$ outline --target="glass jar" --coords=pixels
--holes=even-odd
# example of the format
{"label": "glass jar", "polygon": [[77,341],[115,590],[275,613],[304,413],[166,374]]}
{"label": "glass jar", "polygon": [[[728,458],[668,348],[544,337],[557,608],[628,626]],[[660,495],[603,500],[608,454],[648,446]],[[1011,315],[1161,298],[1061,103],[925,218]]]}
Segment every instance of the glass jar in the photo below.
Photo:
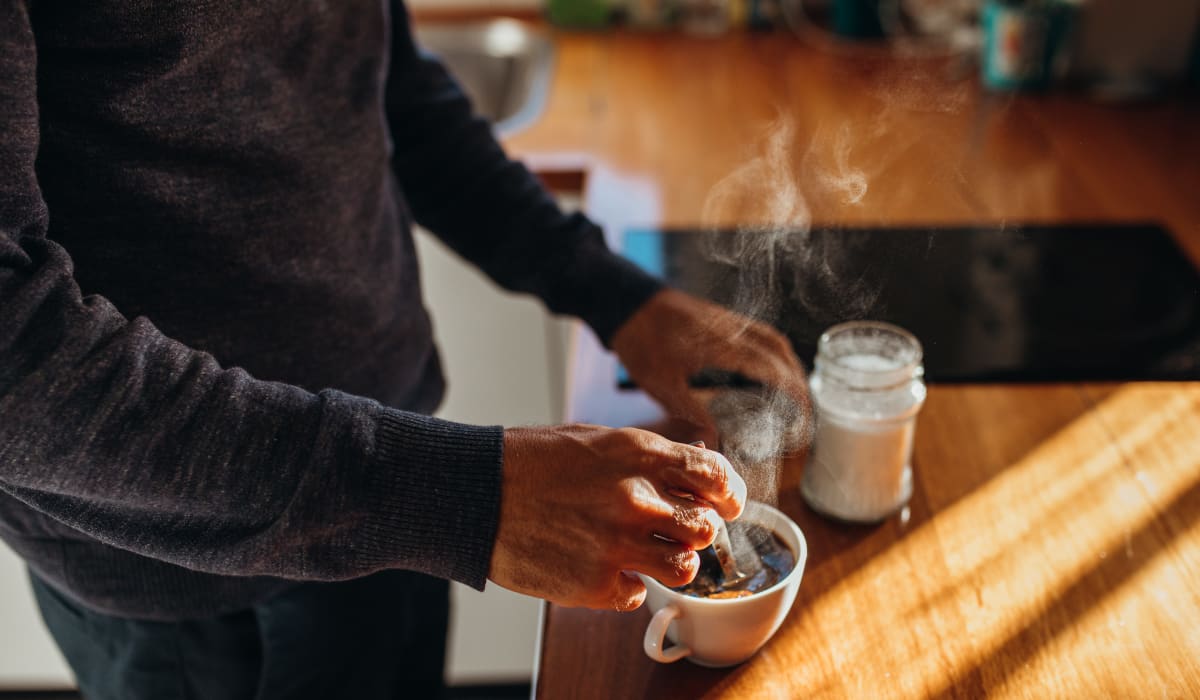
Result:
{"label": "glass jar", "polygon": [[801,483],[802,494],[809,505],[822,514],[849,521],[872,522],[882,520],[908,502],[912,492],[911,458],[916,418],[926,396],[921,345],[912,334],[890,323],[859,321],[837,325],[824,332],[819,341],[810,386],[816,417],[815,441]]}

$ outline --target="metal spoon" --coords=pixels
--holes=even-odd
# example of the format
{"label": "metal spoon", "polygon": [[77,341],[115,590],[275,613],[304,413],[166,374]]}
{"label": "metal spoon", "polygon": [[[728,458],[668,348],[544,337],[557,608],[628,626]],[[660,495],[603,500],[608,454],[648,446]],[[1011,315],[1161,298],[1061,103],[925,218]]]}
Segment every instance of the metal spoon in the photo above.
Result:
{"label": "metal spoon", "polygon": [[[718,527],[716,537],[712,545],[718,561],[722,570],[723,580],[723,585],[727,587],[736,585],[751,577],[747,574],[743,573],[738,566],[731,541],[729,536],[727,523],[722,518]],[[696,447],[705,448],[704,441],[697,441],[689,444]]]}

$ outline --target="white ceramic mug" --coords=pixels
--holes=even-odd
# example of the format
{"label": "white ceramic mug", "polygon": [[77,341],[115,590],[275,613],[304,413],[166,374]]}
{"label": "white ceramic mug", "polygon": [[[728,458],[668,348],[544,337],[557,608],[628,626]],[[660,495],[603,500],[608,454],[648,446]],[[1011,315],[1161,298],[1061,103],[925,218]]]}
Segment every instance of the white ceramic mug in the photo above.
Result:
{"label": "white ceramic mug", "polygon": [[[655,661],[669,663],[685,658],[699,665],[711,667],[732,666],[747,660],[761,648],[778,629],[795,600],[805,567],[807,552],[806,540],[798,526],[779,510],[761,503],[753,502],[748,504],[741,518],[774,532],[791,548],[796,557],[795,567],[775,585],[746,597],[726,599],[701,598],[678,593],[646,575],[638,574],[647,587],[646,605],[654,612],[644,637],[644,652]],[[667,638],[675,645],[666,648]]]}

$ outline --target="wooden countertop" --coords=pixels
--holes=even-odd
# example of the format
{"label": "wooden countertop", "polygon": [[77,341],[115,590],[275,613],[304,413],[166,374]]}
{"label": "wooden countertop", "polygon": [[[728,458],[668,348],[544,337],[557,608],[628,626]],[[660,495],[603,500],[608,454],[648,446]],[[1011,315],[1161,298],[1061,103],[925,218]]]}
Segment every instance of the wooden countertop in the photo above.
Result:
{"label": "wooden countertop", "polygon": [[919,421],[914,457],[915,489],[906,520],[898,516],[876,527],[837,525],[814,514],[801,503],[797,488],[800,464],[786,464],[779,506],[799,523],[809,543],[809,560],[795,605],[777,635],[749,662],[728,670],[703,669],[684,661],[664,666],[649,660],[640,649],[649,611],[623,614],[548,607],[541,650],[538,698],[906,698],[939,697],[1183,698],[1200,696],[1200,419],[1200,386],[1131,384],[1122,386],[933,387]]}
{"label": "wooden countertop", "polygon": [[[1196,100],[1121,106],[1096,104],[1068,95],[993,95],[982,92],[973,78],[953,79],[954,63],[935,58],[894,59],[848,49],[843,55],[806,47],[788,35],[733,35],[717,39],[634,33],[558,35],[555,74],[545,113],[533,127],[505,140],[510,152],[537,162],[585,162],[598,189],[618,183],[637,199],[635,212],[622,211],[630,202],[610,202],[606,192],[589,192],[593,215],[668,225],[733,224],[769,219],[758,196],[728,203],[705,222],[704,203],[716,184],[762,152],[766,135],[781,117],[793,123],[794,140],[788,146],[800,189],[815,221],[831,223],[949,223],[1014,220],[1158,220],[1174,230],[1195,261],[1200,259],[1200,103]],[[859,200],[850,203],[838,181],[862,175],[867,187]]]}
{"label": "wooden countertop", "polygon": [[[797,602],[781,630],[753,660],[729,670],[654,664],[641,653],[641,637],[649,616],[547,607],[536,690],[543,698],[1046,697],[1200,697],[1200,383],[933,386],[919,422],[914,457],[915,493],[907,513],[875,527],[838,526],[811,513],[797,496],[800,463],[787,463],[778,500],[806,533],[811,552]],[[1065,95],[1011,97],[982,94],[973,79],[952,80],[946,61],[935,58],[888,59],[869,53],[807,49],[788,36],[733,36],[712,40],[632,34],[560,35],[556,74],[546,113],[536,126],[508,140],[509,149],[538,163],[576,156],[590,168],[587,200],[593,216],[618,228],[633,224],[694,225],[769,221],[767,182],[789,169],[813,219],[833,223],[954,223],[987,221],[1158,220],[1171,229],[1194,262],[1200,262],[1200,108],[1180,100],[1139,106],[1103,106]],[[611,362],[587,334],[577,334],[571,360],[568,419],[629,424],[654,415],[649,402],[612,391]],[[720,206],[703,206],[714,185],[764,152],[764,138],[781,119],[793,127],[782,158],[753,165]],[[777,211],[803,213],[795,202]]]}

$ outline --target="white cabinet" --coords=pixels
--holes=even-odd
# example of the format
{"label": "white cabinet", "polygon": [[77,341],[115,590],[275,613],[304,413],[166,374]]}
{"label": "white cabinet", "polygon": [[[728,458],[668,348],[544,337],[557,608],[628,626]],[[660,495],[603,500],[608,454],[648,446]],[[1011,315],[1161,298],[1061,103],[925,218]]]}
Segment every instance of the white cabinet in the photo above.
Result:
{"label": "white cabinet", "polygon": [[[560,420],[563,370],[562,321],[553,319],[536,300],[506,294],[425,232],[418,232],[418,246],[426,301],[432,315],[448,383],[448,393],[438,416],[467,423],[512,425],[553,423]],[[447,676],[451,684],[527,681],[531,676],[537,632],[539,601],[489,585],[483,594],[455,583]]]}
{"label": "white cabinet", "polygon": [[11,549],[0,540],[0,691],[15,689],[31,690],[40,689],[57,689],[73,687],[74,681],[65,662],[43,625],[35,604],[24,564]]}

